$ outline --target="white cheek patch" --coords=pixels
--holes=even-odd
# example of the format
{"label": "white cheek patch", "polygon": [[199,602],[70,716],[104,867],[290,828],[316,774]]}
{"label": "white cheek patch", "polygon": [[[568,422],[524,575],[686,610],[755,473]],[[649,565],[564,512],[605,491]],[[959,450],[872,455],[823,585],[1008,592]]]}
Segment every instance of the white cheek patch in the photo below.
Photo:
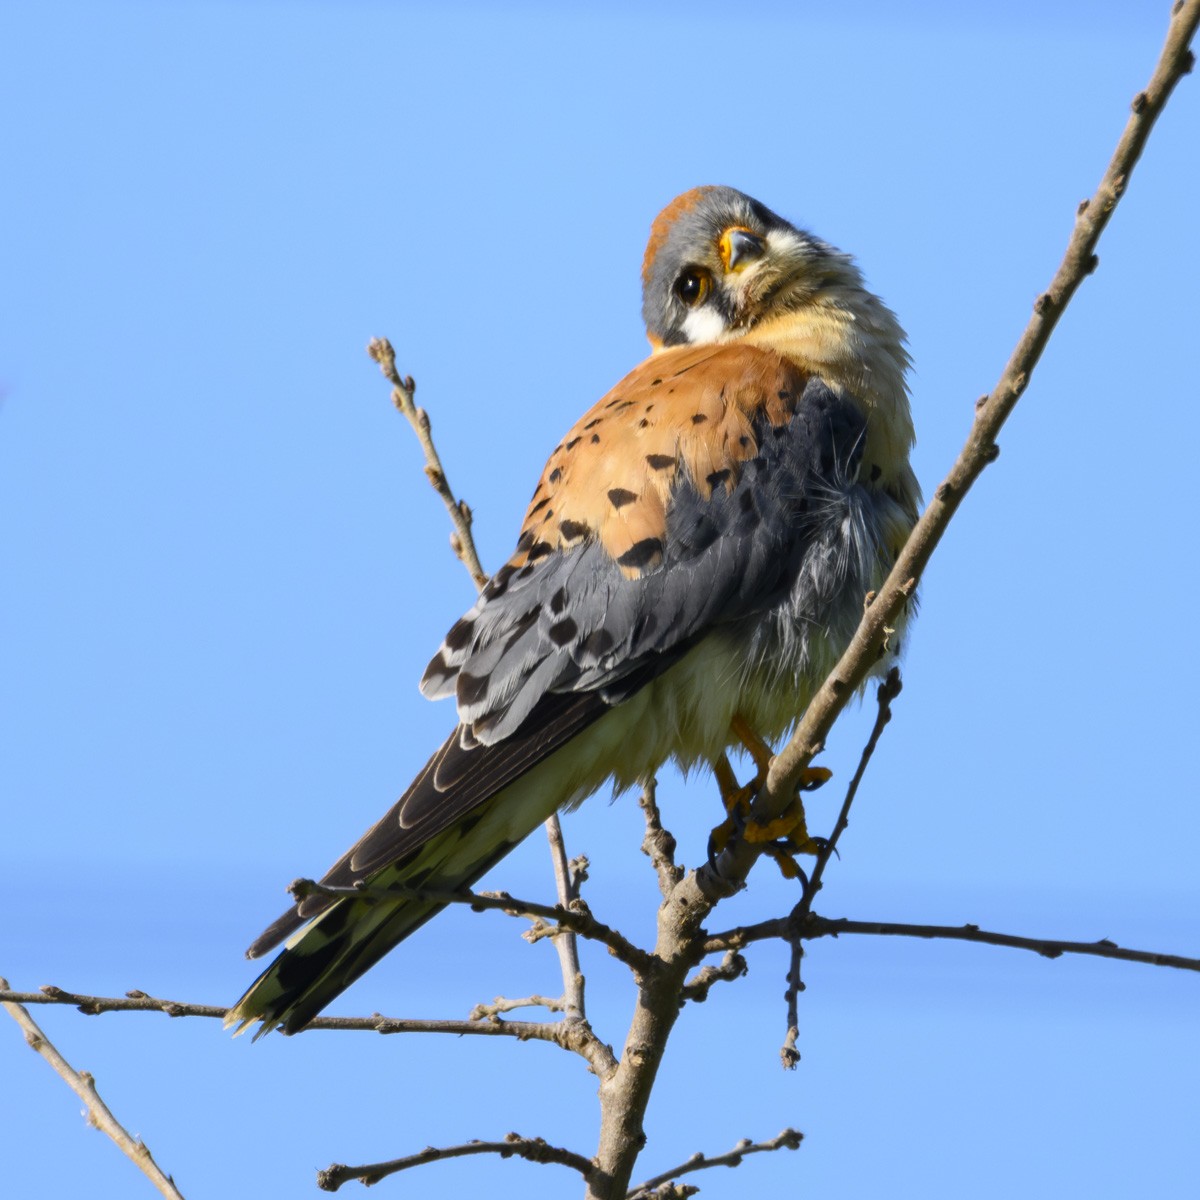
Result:
{"label": "white cheek patch", "polygon": [[701,344],[722,341],[728,331],[724,320],[712,305],[704,305],[689,312],[682,323],[681,328],[690,344]]}

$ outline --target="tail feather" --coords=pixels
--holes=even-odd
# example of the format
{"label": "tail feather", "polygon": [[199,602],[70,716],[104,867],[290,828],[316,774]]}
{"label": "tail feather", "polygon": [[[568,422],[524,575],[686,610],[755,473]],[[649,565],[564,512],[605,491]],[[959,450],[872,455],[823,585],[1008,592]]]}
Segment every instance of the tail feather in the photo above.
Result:
{"label": "tail feather", "polygon": [[445,906],[409,900],[393,902],[356,898],[337,901],[306,928],[302,929],[259,977],[225,1019],[226,1028],[235,1024],[238,1035],[255,1020],[263,1022],[254,1039],[279,1026],[287,1035],[298,1031],[392,948]]}
{"label": "tail feather", "polygon": [[[602,718],[614,711],[601,695],[589,693],[545,696],[523,730],[496,744],[464,747],[459,729],[452,733],[389,812],[329,870],[322,882],[339,888],[363,884],[375,893],[389,889],[453,891],[468,887],[560,807],[578,802],[611,777],[614,758],[637,714],[611,729]],[[256,1036],[277,1027],[290,1034],[299,1030],[389,951],[443,908],[442,903],[399,897],[394,901],[366,895],[333,899],[313,893],[283,914],[249,947],[248,956],[256,959],[287,939],[284,948],[228,1013],[224,1023],[240,1032],[257,1020],[263,1023]]]}
{"label": "tail feather", "polygon": [[445,893],[470,886],[554,811],[543,801],[535,807],[523,806],[525,819],[513,828],[514,807],[504,813],[503,828],[486,819],[496,811],[493,805],[435,836],[415,852],[362,880],[375,895],[337,899],[308,921],[291,909],[254,943],[269,948],[290,933],[284,948],[225,1017],[225,1025],[239,1034],[255,1021],[263,1022],[255,1037],[279,1026],[287,1035],[298,1031],[396,945],[444,908],[446,903],[404,897],[391,901],[376,894],[389,889],[426,889]]}

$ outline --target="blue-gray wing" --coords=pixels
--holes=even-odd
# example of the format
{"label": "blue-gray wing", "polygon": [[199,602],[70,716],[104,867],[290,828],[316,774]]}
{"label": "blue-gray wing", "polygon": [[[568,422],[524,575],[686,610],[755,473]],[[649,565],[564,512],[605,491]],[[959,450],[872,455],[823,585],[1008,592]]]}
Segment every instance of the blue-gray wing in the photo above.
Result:
{"label": "blue-gray wing", "polygon": [[714,627],[771,609],[789,593],[809,553],[859,467],[865,424],[860,407],[770,352],[736,344],[670,351],[650,359],[583,417],[550,459],[526,518],[516,553],[486,587],[475,607],[453,626],[423,677],[422,690],[430,697],[455,696],[465,744],[499,745],[523,728],[540,702],[550,695],[596,693],[607,704],[618,703],[666,667]]}

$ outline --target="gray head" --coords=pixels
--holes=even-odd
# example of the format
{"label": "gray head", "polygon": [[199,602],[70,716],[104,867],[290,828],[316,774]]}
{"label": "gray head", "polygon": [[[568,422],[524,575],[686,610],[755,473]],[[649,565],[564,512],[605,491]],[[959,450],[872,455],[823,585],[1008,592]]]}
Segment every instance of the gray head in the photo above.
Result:
{"label": "gray head", "polygon": [[768,318],[796,311],[832,282],[861,286],[861,276],[848,257],[816,238],[796,228],[756,200],[730,187],[708,186],[693,189],[674,199],[654,221],[643,264],[643,314],[651,344],[660,347],[731,340]]}

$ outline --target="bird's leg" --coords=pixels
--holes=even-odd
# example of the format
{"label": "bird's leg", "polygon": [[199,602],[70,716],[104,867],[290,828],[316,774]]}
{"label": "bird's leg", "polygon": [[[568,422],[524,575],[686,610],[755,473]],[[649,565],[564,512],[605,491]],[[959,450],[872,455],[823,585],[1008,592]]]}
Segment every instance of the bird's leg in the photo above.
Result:
{"label": "bird's leg", "polygon": [[[736,738],[741,742],[754,761],[757,771],[753,785],[756,791],[765,783],[771,760],[775,754],[772,747],[762,739],[745,718],[736,713],[731,722],[731,729]],[[809,767],[802,772],[797,787],[799,791],[811,791],[828,781],[833,775],[827,768]]]}
{"label": "bird's leg", "polygon": [[714,764],[714,774],[726,814],[725,820],[710,832],[708,851],[710,862],[727,845],[734,832],[743,828],[749,812],[749,805],[758,785],[756,781],[744,786],[739,784],[726,754],[722,753]]}
{"label": "bird's leg", "polygon": [[[784,875],[789,878],[803,877],[803,873],[791,856],[798,853],[816,854],[822,844],[808,833],[804,808],[798,793],[816,789],[833,775],[827,768],[805,768],[798,783],[796,796],[780,816],[767,822],[751,821],[746,826],[743,834],[749,843],[761,845],[774,858]],[[752,796],[765,784],[773,750],[739,713],[735,715],[731,723],[732,732],[745,747],[756,764],[756,775],[747,788]]]}

